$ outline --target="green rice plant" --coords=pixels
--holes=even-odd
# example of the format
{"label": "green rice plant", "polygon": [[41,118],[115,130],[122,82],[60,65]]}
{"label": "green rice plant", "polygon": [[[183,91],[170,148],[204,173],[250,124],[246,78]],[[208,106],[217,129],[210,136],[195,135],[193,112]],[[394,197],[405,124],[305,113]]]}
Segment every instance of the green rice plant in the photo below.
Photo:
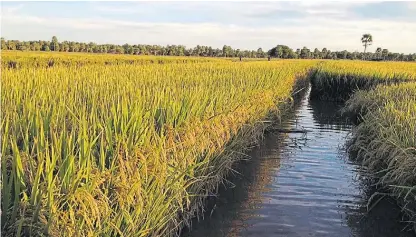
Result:
{"label": "green rice plant", "polygon": [[[233,163],[241,158],[241,153],[252,143],[257,141],[270,123],[259,122],[270,116],[279,116],[283,104],[290,100],[293,91],[297,91],[295,79],[304,77],[316,62],[291,60],[275,62],[258,62],[236,63],[220,60],[201,62],[132,65],[127,63],[107,65],[93,62],[113,60],[112,56],[89,56],[88,62],[82,67],[78,66],[79,59],[58,53],[56,63],[50,67],[38,67],[31,63],[19,68],[2,68],[1,160],[2,168],[2,232],[4,236],[24,235],[43,236],[168,236],[177,235],[182,227],[188,223],[189,219],[198,214],[204,199],[215,191],[230,170]],[[68,64],[59,63],[68,60]]]}

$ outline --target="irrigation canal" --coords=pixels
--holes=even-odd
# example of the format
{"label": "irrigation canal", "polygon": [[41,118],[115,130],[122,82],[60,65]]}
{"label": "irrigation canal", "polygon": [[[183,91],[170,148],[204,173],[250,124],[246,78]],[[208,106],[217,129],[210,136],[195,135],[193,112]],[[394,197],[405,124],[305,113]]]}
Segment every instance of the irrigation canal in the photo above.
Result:
{"label": "irrigation canal", "polygon": [[220,189],[219,196],[209,201],[203,219],[193,221],[191,231],[185,229],[183,236],[197,237],[206,236],[214,237],[225,236],[281,236],[290,237],[335,236],[383,237],[414,236],[413,232],[402,232],[408,226],[402,222],[399,208],[389,198],[384,198],[371,210],[367,212],[367,200],[374,192],[360,167],[349,159],[345,145],[352,128],[351,124],[337,112],[341,106],[330,102],[310,101],[308,94],[294,108],[293,115],[283,121],[282,128],[287,130],[306,129],[308,133],[269,133],[261,145],[250,153],[251,159],[240,163],[237,168],[240,173],[230,176],[231,183]]}

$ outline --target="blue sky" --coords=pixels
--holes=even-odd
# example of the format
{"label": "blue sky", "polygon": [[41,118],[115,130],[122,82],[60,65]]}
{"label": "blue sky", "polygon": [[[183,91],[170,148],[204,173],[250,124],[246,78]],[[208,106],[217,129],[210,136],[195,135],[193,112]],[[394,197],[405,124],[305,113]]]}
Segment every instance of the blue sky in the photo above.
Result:
{"label": "blue sky", "polygon": [[248,2],[115,2],[1,2],[1,36],[7,39],[30,40],[48,40],[55,34],[59,40],[72,40],[84,42],[146,44],[182,44],[187,46],[206,45],[221,47],[225,44],[242,49],[268,49],[278,44],[284,44],[296,49],[304,46],[321,49],[325,47],[334,50],[362,50],[359,37],[364,33],[372,33],[375,43],[368,49],[372,51],[378,47],[387,48],[391,51],[407,53],[416,51],[416,2],[336,1],[310,1],[271,2],[252,1]]}

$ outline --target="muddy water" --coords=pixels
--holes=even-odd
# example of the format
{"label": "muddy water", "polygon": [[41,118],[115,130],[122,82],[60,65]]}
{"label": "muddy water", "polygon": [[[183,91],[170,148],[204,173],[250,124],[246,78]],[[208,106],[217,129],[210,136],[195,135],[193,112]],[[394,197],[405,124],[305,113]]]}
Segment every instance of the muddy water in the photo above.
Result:
{"label": "muddy water", "polygon": [[401,214],[394,201],[384,198],[368,212],[367,207],[368,199],[374,192],[362,170],[350,160],[344,147],[352,127],[348,120],[336,112],[341,107],[335,103],[310,101],[307,94],[299,103],[291,116],[283,121],[282,128],[289,130],[298,129],[306,129],[307,133],[280,133],[268,134],[262,144],[250,153],[251,159],[243,162],[238,167],[239,174],[235,174],[220,192],[219,196],[210,200],[204,218],[193,222],[191,231],[185,230],[184,236],[279,236],[294,237],[317,236],[359,236],[366,237],[376,236],[380,237],[413,236],[412,232],[403,232],[407,225],[401,221]]}

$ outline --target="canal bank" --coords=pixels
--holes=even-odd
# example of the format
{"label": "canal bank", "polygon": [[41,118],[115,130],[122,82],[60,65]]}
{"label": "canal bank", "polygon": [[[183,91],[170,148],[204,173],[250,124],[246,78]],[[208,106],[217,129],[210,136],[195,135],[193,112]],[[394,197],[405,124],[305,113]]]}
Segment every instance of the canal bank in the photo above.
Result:
{"label": "canal bank", "polygon": [[[236,169],[240,173],[234,175],[220,192],[218,198],[212,198],[205,211],[204,219],[194,220],[191,231],[187,230],[183,231],[184,236],[330,236],[413,236],[411,232],[402,232],[408,227],[402,220],[400,210],[392,200],[384,198],[371,211],[367,210],[368,199],[374,192],[367,178],[358,164],[351,161],[345,147],[345,143],[349,138],[352,126],[348,119],[334,111],[339,111],[341,105],[331,102],[309,100],[309,93],[295,107],[292,115],[282,121],[281,128],[288,133],[271,133],[266,136],[263,143],[249,154],[251,159],[240,163]],[[306,131],[306,133],[289,132],[300,130]]]}

